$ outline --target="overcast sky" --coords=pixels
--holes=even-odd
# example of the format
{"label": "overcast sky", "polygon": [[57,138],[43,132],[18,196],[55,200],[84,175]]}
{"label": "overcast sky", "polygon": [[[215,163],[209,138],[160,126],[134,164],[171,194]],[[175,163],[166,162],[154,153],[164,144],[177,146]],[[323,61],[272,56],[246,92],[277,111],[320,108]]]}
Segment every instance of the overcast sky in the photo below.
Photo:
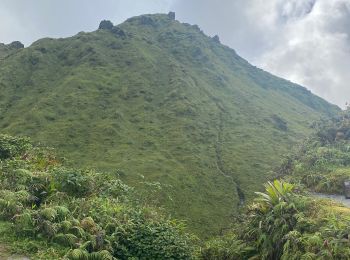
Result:
{"label": "overcast sky", "polygon": [[343,107],[350,98],[350,0],[216,0],[76,0],[0,0],[0,42],[8,43],[15,40],[20,40],[27,46],[37,39],[44,37],[64,37],[73,35],[80,31],[91,31],[96,29],[100,20],[109,19],[117,24],[132,16],[146,13],[167,12],[171,10],[176,11],[177,17],[180,21],[198,24],[207,34],[212,35],[218,34],[222,42],[236,50],[240,55],[261,68],[305,86],[317,94],[331,102]]}

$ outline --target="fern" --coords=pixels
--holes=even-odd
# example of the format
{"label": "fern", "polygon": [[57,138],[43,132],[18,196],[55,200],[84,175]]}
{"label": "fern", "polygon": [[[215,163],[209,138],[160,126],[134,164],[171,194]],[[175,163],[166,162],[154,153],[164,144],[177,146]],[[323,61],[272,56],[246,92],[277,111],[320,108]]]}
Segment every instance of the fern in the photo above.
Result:
{"label": "fern", "polygon": [[76,249],[72,250],[68,251],[68,252],[65,257],[66,258],[72,260],[88,260],[89,257],[89,253],[87,251],[79,249]]}
{"label": "fern", "polygon": [[86,250],[80,249],[75,249],[68,252],[65,257],[68,259],[73,260],[113,260],[115,259],[108,251],[104,250],[97,252],[88,253]]}
{"label": "fern", "polygon": [[40,215],[45,219],[49,221],[54,221],[57,216],[57,211],[53,208],[46,208],[40,211]]}
{"label": "fern", "polygon": [[72,223],[69,221],[65,220],[61,222],[60,225],[60,231],[67,233],[72,227]]}
{"label": "fern", "polygon": [[108,251],[104,250],[103,251],[95,252],[91,253],[88,259],[91,260],[111,260],[115,259]]}
{"label": "fern", "polygon": [[57,206],[53,209],[55,209],[57,213],[57,219],[62,221],[66,219],[70,213],[69,209],[63,206]]}
{"label": "fern", "polygon": [[53,241],[64,246],[73,247],[75,246],[78,241],[78,239],[75,235],[71,234],[63,234],[61,233],[56,235],[55,236],[53,240]]}

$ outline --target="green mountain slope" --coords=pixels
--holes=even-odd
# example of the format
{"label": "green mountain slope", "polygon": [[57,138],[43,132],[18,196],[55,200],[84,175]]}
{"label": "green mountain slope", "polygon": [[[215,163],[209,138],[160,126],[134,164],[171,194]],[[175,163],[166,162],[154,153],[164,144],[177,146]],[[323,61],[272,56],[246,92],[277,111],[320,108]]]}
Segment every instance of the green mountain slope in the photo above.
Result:
{"label": "green mountain slope", "polygon": [[184,227],[179,221],[165,217],[157,207],[145,206],[143,197],[118,179],[112,174],[100,173],[90,170],[83,170],[64,167],[50,149],[32,146],[27,138],[18,138],[0,134],[0,259],[30,259],[27,257],[9,256],[9,253],[29,255],[31,259],[45,259],[94,260],[139,259],[151,260],[158,259],[191,259],[197,249],[196,241],[192,235],[184,232]]}
{"label": "green mountain slope", "polygon": [[229,48],[220,44],[216,37],[210,38],[203,34],[198,27],[180,23],[168,15],[158,14],[131,18],[119,26],[110,27],[64,39],[43,39],[0,60],[0,132],[29,136],[34,140],[57,148],[81,166],[95,167],[101,170],[115,171],[129,184],[137,187],[142,182],[159,182],[164,185],[158,196],[159,202],[178,218],[187,219],[192,229],[203,235],[218,232],[230,222],[230,216],[236,213],[239,204],[252,197],[253,191],[261,189],[261,183],[272,177],[270,170],[280,164],[282,155],[295,143],[309,133],[309,126],[312,121],[335,113],[338,108],[317,97],[302,87],[269,74],[251,65]]}

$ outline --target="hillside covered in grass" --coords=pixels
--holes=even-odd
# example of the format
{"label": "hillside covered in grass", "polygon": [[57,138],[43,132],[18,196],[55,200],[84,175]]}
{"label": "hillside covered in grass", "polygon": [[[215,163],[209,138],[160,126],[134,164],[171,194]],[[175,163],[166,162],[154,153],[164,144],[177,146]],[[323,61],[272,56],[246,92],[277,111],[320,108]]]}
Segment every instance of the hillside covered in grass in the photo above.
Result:
{"label": "hillside covered in grass", "polygon": [[141,194],[137,194],[134,189],[126,185],[112,174],[68,168],[61,164],[51,149],[34,147],[27,138],[17,138],[0,134],[0,249],[5,247],[17,254],[21,253],[36,259],[106,260],[113,259],[191,259],[194,254],[194,237],[186,233],[182,223],[169,218],[156,207],[151,207]]}
{"label": "hillside covered in grass", "polygon": [[[27,138],[17,138],[0,134],[0,256],[12,255],[20,255],[36,259],[104,260],[121,259],[194,259],[200,260],[275,259],[295,260],[304,259],[349,259],[350,251],[348,246],[350,237],[350,209],[330,200],[321,200],[309,195],[304,185],[295,178],[295,185],[281,181],[267,182],[264,193],[256,192],[254,201],[247,205],[220,237],[201,240],[190,234],[182,222],[168,218],[162,209],[150,205],[151,200],[125,184],[112,173],[100,173],[93,171],[66,167],[55,154],[52,149],[33,146]],[[150,186],[157,187],[156,183],[149,183]]]}
{"label": "hillside covered in grass", "polygon": [[239,205],[252,198],[263,182],[272,177],[271,170],[280,164],[282,156],[298,141],[310,133],[310,123],[322,117],[333,115],[338,109],[302,87],[276,77],[253,66],[239,56],[231,49],[221,44],[217,37],[212,38],[205,35],[198,26],[181,23],[175,20],[173,15],[156,14],[134,17],[117,26],[105,22],[101,24],[100,29],[89,33],[82,32],[73,37],[62,39],[41,39],[26,48],[13,49],[8,46],[0,46],[0,132],[28,136],[37,141],[59,149],[60,153],[70,159],[72,166],[90,167],[115,173],[125,182],[139,190],[145,189],[143,183],[156,181],[163,185],[157,195],[158,205],[165,205],[168,211],[178,218],[187,220],[191,228],[202,236],[218,233],[231,222],[231,217],[236,214]]}
{"label": "hillside covered in grass", "polygon": [[[339,200],[338,198],[345,195],[344,182],[350,181],[350,108],[329,119],[317,122],[313,125],[314,133],[307,138],[303,143],[293,150],[279,169],[281,180],[267,183],[265,193],[257,192],[254,202],[245,208],[243,214],[238,217],[233,225],[233,229],[225,235],[209,241],[201,252],[204,259],[289,259],[350,259],[349,245],[350,241],[350,210],[348,204],[344,205],[345,199]],[[341,196],[328,196],[329,199],[319,199],[320,195],[327,198],[326,194],[337,194]]]}

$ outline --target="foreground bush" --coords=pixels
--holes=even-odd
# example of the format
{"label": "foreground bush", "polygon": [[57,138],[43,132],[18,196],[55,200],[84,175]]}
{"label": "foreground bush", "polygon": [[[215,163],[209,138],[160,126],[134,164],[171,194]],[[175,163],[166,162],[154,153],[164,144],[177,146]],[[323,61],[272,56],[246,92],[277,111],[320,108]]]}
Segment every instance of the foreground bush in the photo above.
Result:
{"label": "foreground bush", "polygon": [[32,147],[26,139],[18,139],[7,136],[0,136],[0,150],[2,155],[0,163],[0,184],[2,188],[0,192],[0,219],[13,223],[16,234],[24,239],[28,238],[45,240],[52,244],[56,244],[66,248],[66,259],[191,259],[193,252],[192,237],[184,232],[184,228],[182,224],[166,218],[155,208],[141,205],[133,189],[124,184],[113,176],[94,172],[66,168],[59,164],[57,159],[48,151]]}
{"label": "foreground bush", "polygon": [[248,207],[242,222],[238,224],[234,230],[234,235],[231,234],[211,241],[204,248],[201,253],[202,259],[281,259],[285,260],[310,259],[350,259],[350,248],[348,247],[350,235],[350,209],[345,208],[326,200],[321,201],[299,195],[293,191],[293,186],[287,183],[277,181],[266,184],[266,192],[257,194],[258,196],[255,202]]}
{"label": "foreground bush", "polygon": [[302,184],[313,191],[331,194],[343,194],[343,186],[345,180],[350,180],[350,108],[343,112],[338,116],[328,120],[321,121],[314,125],[315,131],[313,135],[302,143],[298,149],[292,153],[282,166],[279,173],[287,178],[290,182]]}
{"label": "foreground bush", "polygon": [[23,154],[26,150],[30,148],[31,146],[29,142],[29,139],[25,138],[17,138],[7,135],[0,135],[0,160],[12,158],[19,155]]}

